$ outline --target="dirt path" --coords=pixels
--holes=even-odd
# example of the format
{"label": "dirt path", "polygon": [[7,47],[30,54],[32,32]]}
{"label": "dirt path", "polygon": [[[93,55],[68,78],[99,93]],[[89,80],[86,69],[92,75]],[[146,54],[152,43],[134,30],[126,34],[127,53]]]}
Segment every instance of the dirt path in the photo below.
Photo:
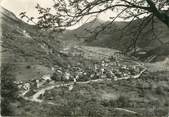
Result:
{"label": "dirt path", "polygon": [[[74,85],[74,83],[72,82],[65,84],[54,85],[46,87],[42,89],[37,92],[32,96],[31,97],[27,97],[24,95],[28,92],[30,91],[26,91],[25,93],[24,92],[22,97],[26,100],[35,102],[39,102],[40,103],[44,101],[38,98],[40,97],[40,96],[45,94],[46,91],[51,90],[55,88],[57,88],[67,86]],[[104,79],[98,79],[94,80],[91,80],[83,82],[77,82],[77,84],[86,84],[92,82],[97,82],[104,81]],[[53,104],[49,102],[49,104],[52,104],[53,106]]]}

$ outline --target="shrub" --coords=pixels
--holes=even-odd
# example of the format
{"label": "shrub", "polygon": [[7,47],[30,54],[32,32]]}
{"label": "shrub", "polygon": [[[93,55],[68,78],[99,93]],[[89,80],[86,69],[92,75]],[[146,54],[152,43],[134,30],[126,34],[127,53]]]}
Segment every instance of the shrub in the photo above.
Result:
{"label": "shrub", "polygon": [[14,115],[14,113],[11,106],[11,103],[16,101],[17,99],[17,93],[18,95],[17,90],[18,92],[17,85],[14,83],[15,79],[15,78],[13,74],[14,68],[14,66],[10,64],[4,64],[2,65],[1,74],[1,97],[2,95],[1,104],[1,115],[5,116]]}

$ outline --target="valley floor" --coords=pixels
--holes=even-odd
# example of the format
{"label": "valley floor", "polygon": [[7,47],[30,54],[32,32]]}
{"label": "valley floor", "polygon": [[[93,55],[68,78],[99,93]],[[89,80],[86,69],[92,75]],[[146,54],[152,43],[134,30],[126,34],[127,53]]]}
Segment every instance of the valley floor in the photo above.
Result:
{"label": "valley floor", "polygon": [[[144,68],[143,63],[134,61],[130,61],[125,58],[121,62],[118,58],[117,66],[113,66],[113,62],[104,63],[105,66],[103,67],[107,73],[106,74],[112,71],[112,75],[118,73],[117,76],[119,77],[112,76],[112,79],[107,77],[103,78],[99,77],[99,78],[90,79],[89,76],[96,70],[89,69],[86,72],[84,66],[80,67],[80,71],[78,73],[81,71],[90,73],[86,78],[86,76],[74,83],[72,78],[70,81],[65,81],[64,83],[60,81],[50,82],[46,84],[39,88],[30,88],[22,93],[21,97],[15,105],[14,110],[17,116],[38,117],[58,117],[62,116],[75,117],[168,117],[169,111],[169,73],[168,69],[166,69],[168,65],[166,61],[157,63],[144,63],[145,67]],[[88,56],[91,51],[92,49],[89,51],[85,50],[84,58],[95,58],[92,56]],[[101,63],[97,63],[99,70],[97,73],[101,74],[102,70]],[[96,58],[104,59],[104,55],[97,54]],[[131,69],[133,67],[137,68],[137,67],[141,66],[141,70],[139,67],[139,72]],[[90,65],[86,67],[91,69],[92,63],[89,63]],[[123,72],[120,73],[121,68],[125,67]],[[69,67],[70,74],[72,69],[73,71],[73,67]],[[66,68],[61,72],[66,73]],[[76,70],[71,73],[76,74]],[[122,76],[126,73],[126,77]],[[133,76],[130,74],[134,72]],[[72,52],[66,52],[68,54]]]}

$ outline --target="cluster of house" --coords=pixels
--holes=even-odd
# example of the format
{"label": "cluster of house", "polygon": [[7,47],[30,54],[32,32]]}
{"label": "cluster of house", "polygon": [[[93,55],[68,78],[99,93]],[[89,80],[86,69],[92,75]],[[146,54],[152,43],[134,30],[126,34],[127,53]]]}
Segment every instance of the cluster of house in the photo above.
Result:
{"label": "cluster of house", "polygon": [[25,82],[21,81],[16,81],[13,83],[17,84],[19,90],[21,95],[26,94],[24,92],[30,91],[31,90],[35,90],[41,87],[46,84],[47,84],[52,81],[51,79],[51,75],[49,74],[45,75],[44,75],[39,79],[35,79],[29,80]]}
{"label": "cluster of house", "polygon": [[49,74],[43,76],[39,79],[34,79],[27,82],[16,82],[16,85],[17,83],[19,89],[22,89],[22,91],[27,91],[31,89],[37,89],[43,87],[43,85],[48,84],[52,82],[55,83],[53,82],[61,81],[66,83],[67,82],[72,82],[76,83],[78,81],[85,81],[97,79],[101,79],[108,78],[113,80],[117,80],[118,78],[127,77],[127,76],[131,77],[138,74],[141,70],[141,68],[140,67],[131,65],[132,66],[121,64],[117,61],[111,62],[113,61],[104,61],[103,59],[103,61],[96,63],[93,64],[87,67],[78,66],[72,66],[68,65],[67,68],[57,67],[50,69],[54,71],[53,75]]}
{"label": "cluster of house", "polygon": [[120,64],[120,62],[118,61],[113,61],[115,62],[109,61],[107,61],[103,60],[103,61],[92,64],[89,66],[85,67],[80,65],[74,66],[68,66],[67,69],[60,68],[56,69],[56,70],[52,77],[52,80],[59,81],[75,81],[73,82],[80,81],[86,81],[94,79],[107,78],[111,78],[109,79],[115,80],[122,77],[131,76],[138,74],[141,70],[143,68],[136,66],[132,65],[128,65]]}

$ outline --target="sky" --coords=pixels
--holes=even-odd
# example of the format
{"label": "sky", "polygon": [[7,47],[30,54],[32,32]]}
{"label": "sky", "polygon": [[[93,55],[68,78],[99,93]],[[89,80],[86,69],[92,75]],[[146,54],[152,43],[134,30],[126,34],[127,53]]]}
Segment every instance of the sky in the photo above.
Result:
{"label": "sky", "polygon": [[[52,0],[0,0],[1,4],[0,2],[0,5],[7,9],[11,11],[12,11],[18,18],[20,13],[25,11],[26,13],[27,11],[27,15],[30,16],[34,16],[34,17],[38,16],[38,13],[36,9],[35,10],[35,6],[36,6],[38,2],[42,7],[49,7],[53,5],[52,2],[53,4]],[[110,13],[108,12],[101,14],[99,18],[102,21],[107,21],[109,17],[107,16],[110,16]],[[78,25],[82,25],[86,20],[84,20],[80,22],[75,26],[71,28],[76,28],[80,26]]]}
{"label": "sky", "polygon": [[28,15],[35,16],[37,15],[37,11],[36,11],[35,7],[37,4],[38,3],[44,7],[48,7],[52,6],[52,0],[1,0],[1,6],[2,6],[7,9],[11,11],[17,15],[18,16],[21,12],[26,11]]}

